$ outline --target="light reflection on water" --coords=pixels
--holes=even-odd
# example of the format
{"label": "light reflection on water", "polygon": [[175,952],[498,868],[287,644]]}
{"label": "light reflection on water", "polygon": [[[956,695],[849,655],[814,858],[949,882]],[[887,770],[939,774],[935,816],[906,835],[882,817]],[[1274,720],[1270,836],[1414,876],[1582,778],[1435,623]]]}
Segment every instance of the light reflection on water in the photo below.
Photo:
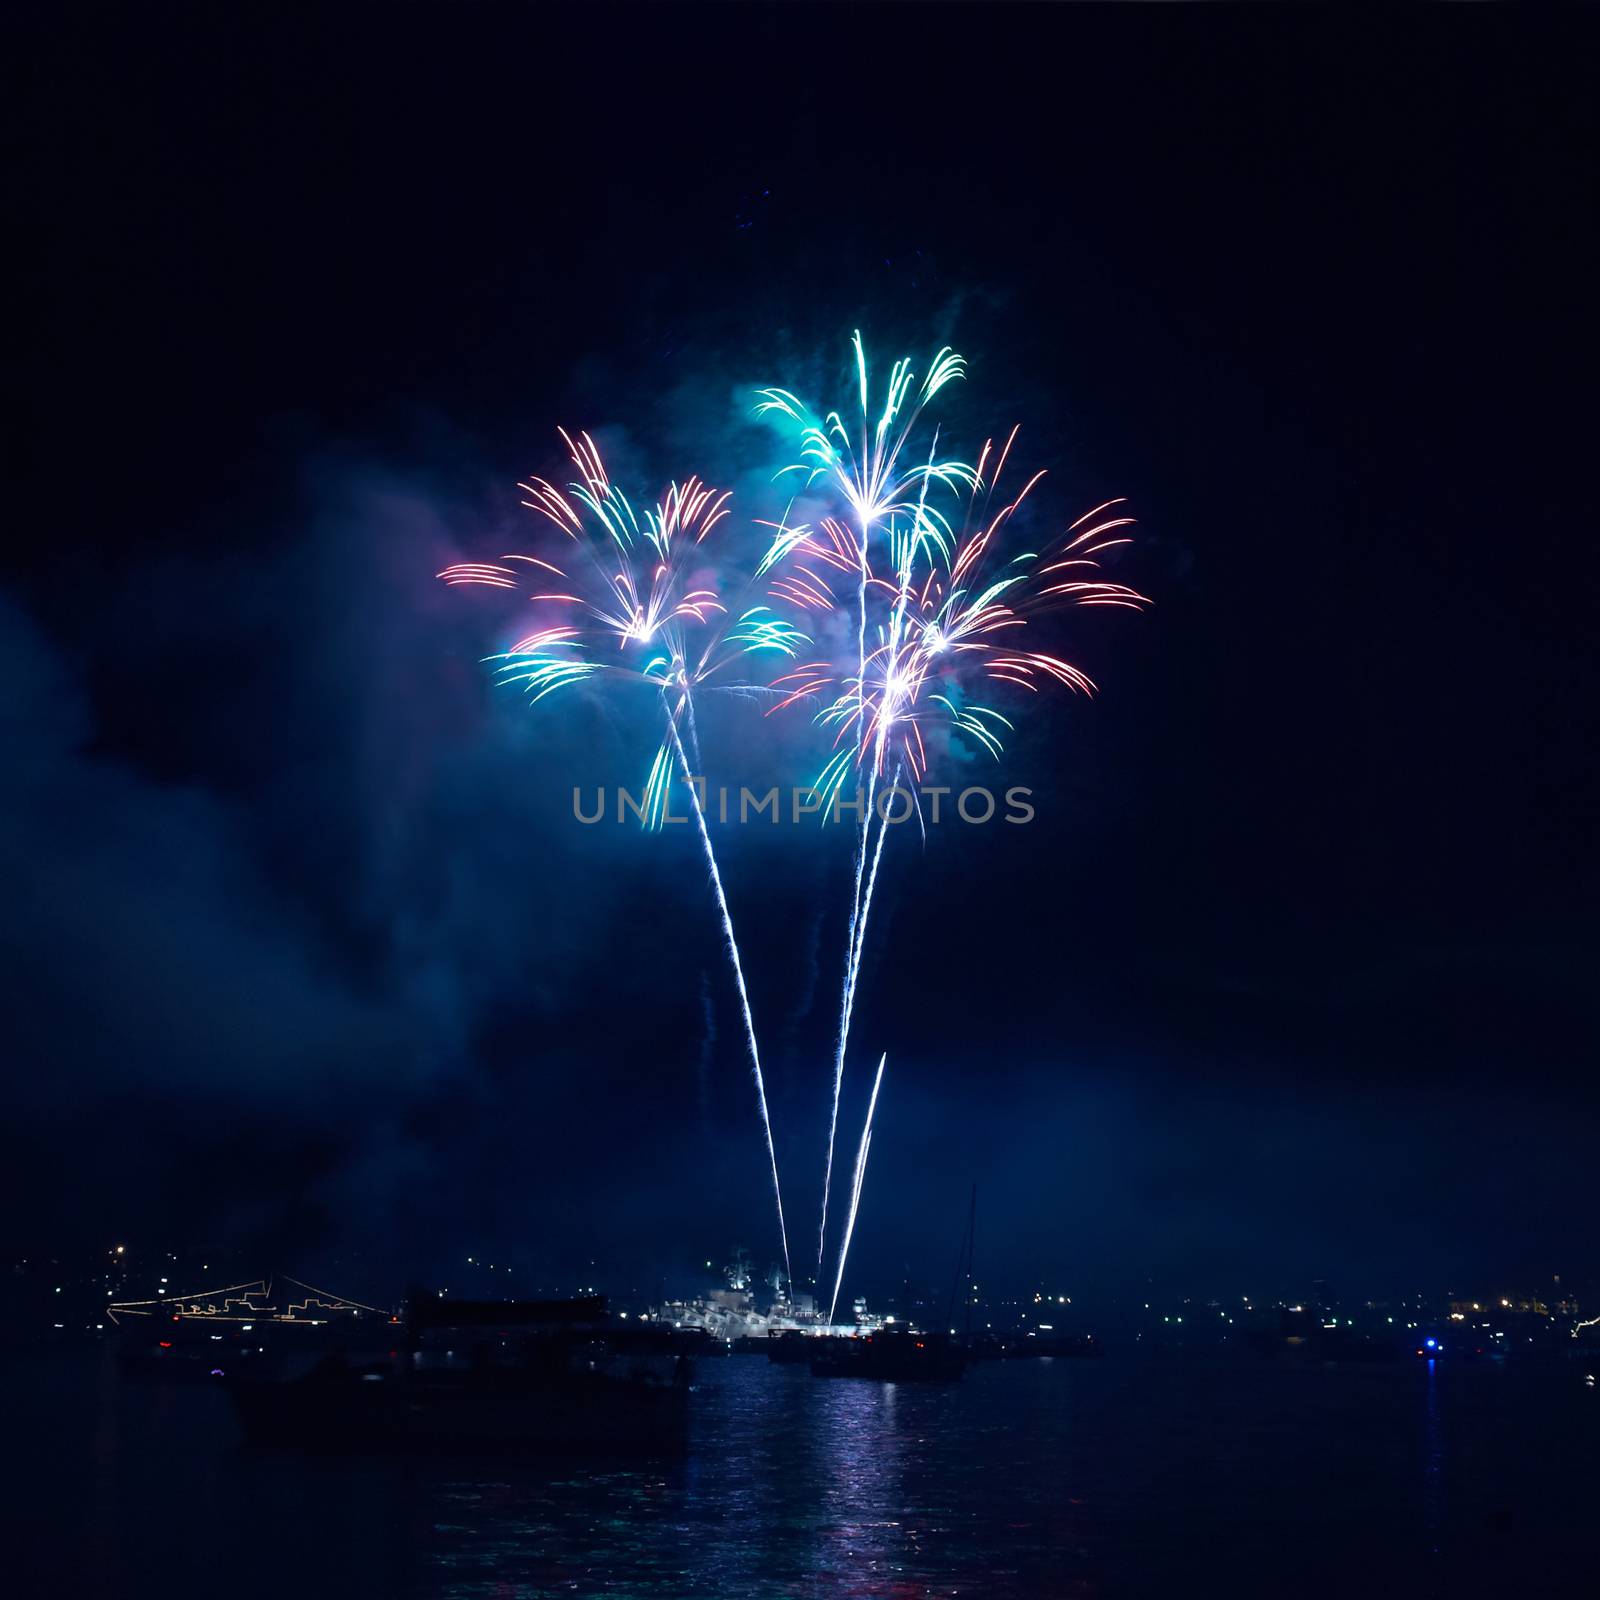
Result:
{"label": "light reflection on water", "polygon": [[1599,1403],[1574,1380],[1448,1369],[1303,1370],[1141,1359],[983,1366],[952,1387],[812,1380],[806,1372],[739,1357],[702,1364],[690,1448],[683,1460],[646,1466],[538,1466],[497,1461],[316,1458],[242,1448],[217,1390],[117,1384],[107,1361],[48,1357],[20,1392],[14,1454],[33,1469],[10,1497],[20,1541],[21,1594],[117,1597],[194,1594],[453,1600],[660,1596],[708,1600],[1136,1595],[1158,1592],[1261,1594],[1301,1593],[1514,1593],[1530,1559],[1550,1582],[1600,1555],[1591,1532]]}

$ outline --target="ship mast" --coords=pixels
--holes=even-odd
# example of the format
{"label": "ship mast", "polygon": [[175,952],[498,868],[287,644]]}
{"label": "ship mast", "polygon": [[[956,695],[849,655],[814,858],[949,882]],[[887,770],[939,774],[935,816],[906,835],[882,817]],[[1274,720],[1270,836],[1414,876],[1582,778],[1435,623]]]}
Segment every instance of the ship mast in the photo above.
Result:
{"label": "ship mast", "polygon": [[957,1292],[961,1289],[964,1279],[966,1308],[965,1331],[970,1336],[973,1295],[973,1255],[975,1240],[976,1194],[977,1186],[975,1180],[971,1189],[968,1220],[958,1255],[947,1314],[947,1325],[953,1322],[954,1303]]}

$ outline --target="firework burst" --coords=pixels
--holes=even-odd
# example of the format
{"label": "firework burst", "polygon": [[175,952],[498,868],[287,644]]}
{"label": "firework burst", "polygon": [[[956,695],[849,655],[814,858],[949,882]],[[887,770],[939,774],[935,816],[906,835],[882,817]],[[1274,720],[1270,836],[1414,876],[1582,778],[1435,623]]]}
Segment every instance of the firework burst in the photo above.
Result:
{"label": "firework burst", "polygon": [[[799,461],[783,469],[781,476],[798,476],[808,491],[820,481],[848,507],[848,520],[824,523],[828,546],[811,539],[807,531],[780,525],[761,566],[764,573],[804,544],[824,562],[855,573],[857,598],[855,721],[865,722],[868,642],[868,592],[872,579],[872,546],[875,532],[895,542],[939,541],[948,529],[941,514],[926,504],[929,485],[975,489],[978,479],[972,466],[955,459],[914,460],[908,447],[923,409],[947,384],[964,375],[964,360],[946,346],[935,355],[920,386],[908,359],[893,362],[880,411],[873,406],[866,348],[857,329],[852,340],[857,379],[858,414],[852,427],[836,409],[821,419],[789,390],[771,387],[758,392],[757,415],[785,420],[799,428]],[[837,1040],[817,1258],[819,1275],[824,1254],[839,1101],[850,1016],[850,983],[847,975]],[[858,937],[867,849],[866,817],[857,829],[846,973],[851,972]],[[829,587],[819,574],[800,565],[774,590],[805,608],[820,604]],[[842,763],[818,784],[828,806],[836,796],[847,769]]]}
{"label": "firework burst", "polygon": [[728,495],[695,478],[672,484],[656,505],[639,512],[610,477],[590,435],[561,433],[578,476],[564,489],[536,476],[521,484],[526,504],[556,527],[575,548],[575,557],[559,562],[542,555],[508,554],[495,563],[463,562],[436,575],[447,584],[524,591],[543,614],[535,628],[489,659],[499,683],[520,686],[531,704],[588,682],[652,691],[658,698],[665,734],[649,768],[641,811],[645,827],[661,827],[674,772],[686,783],[736,985],[772,1179],[786,1274],[790,1263],[779,1176],[758,1042],[738,941],[684,736],[695,745],[694,700],[701,691],[758,692],[761,687],[735,675],[736,664],[755,655],[793,659],[809,638],[763,603],[730,610],[720,597],[717,569],[704,544],[728,515]]}
{"label": "firework burst", "polygon": [[[1014,719],[986,701],[995,687],[1033,694],[1053,684],[1088,696],[1096,687],[1085,672],[1060,656],[1030,647],[1028,626],[1050,611],[1072,605],[1140,609],[1148,600],[1132,588],[1097,575],[1102,555],[1130,541],[1121,499],[1105,502],[1075,521],[1049,550],[1000,555],[1019,512],[1045,475],[1037,472],[1009,499],[997,491],[1018,432],[1014,427],[999,452],[988,441],[975,468],[958,480],[928,470],[917,479],[917,492],[886,513],[876,546],[853,540],[840,522],[825,517],[816,532],[805,526],[780,526],[763,563],[772,594],[815,613],[846,609],[840,593],[854,578],[862,627],[854,674],[823,659],[797,663],[773,682],[783,693],[772,711],[806,703],[817,706],[816,721],[833,733],[834,752],[816,780],[826,816],[852,773],[864,790],[834,1074],[819,1260],[825,1248],[828,1194],[842,1080],[868,923],[886,836],[888,811],[877,799],[880,782],[894,792],[905,775],[912,783],[911,803],[922,816],[915,788],[929,773],[931,738],[960,739],[999,759]],[[927,503],[929,487],[955,481],[968,487],[966,517],[959,532]],[[865,623],[868,597],[876,598],[879,618],[869,643]]]}

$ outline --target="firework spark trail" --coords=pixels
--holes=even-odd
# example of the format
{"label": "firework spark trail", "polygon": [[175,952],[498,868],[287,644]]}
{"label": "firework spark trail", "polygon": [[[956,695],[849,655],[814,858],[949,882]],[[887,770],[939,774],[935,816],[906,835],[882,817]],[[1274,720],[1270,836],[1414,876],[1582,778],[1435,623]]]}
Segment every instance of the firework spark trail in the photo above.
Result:
{"label": "firework spark trail", "polygon": [[[872,850],[872,861],[856,922],[846,974],[843,1024],[837,1064],[835,1118],[837,1114],[838,1079],[842,1076],[842,1068],[854,1006],[869,914],[878,874],[888,822],[887,816],[880,813],[876,847]],[[899,782],[901,771],[898,765],[886,794],[892,794]]]}
{"label": "firework spark trail", "polygon": [[[820,1275],[825,1252],[827,1219],[831,1193],[831,1178],[843,1074],[851,1019],[854,989],[853,976],[857,949],[863,876],[866,856],[868,814],[864,813],[863,823],[858,829],[854,854],[854,878],[853,901],[848,930],[847,951],[838,1030],[836,1040],[830,1116],[818,1241],[817,1266]],[[872,804],[872,784],[869,778],[868,807]]]}
{"label": "firework spark trail", "polygon": [[853,1175],[850,1205],[836,1273],[828,1319],[829,1325],[833,1323],[855,1224],[871,1142],[873,1118],[886,1062],[886,1052],[881,1058],[875,1077]]}
{"label": "firework spark trail", "polygon": [[675,714],[669,713],[667,721],[669,735],[691,796],[691,802],[717,903],[740,1002],[762,1123],[765,1135],[783,1250],[786,1277],[793,1282],[776,1155],[755,1027],[736,936],[713,846],[705,819],[702,805],[677,727]]}

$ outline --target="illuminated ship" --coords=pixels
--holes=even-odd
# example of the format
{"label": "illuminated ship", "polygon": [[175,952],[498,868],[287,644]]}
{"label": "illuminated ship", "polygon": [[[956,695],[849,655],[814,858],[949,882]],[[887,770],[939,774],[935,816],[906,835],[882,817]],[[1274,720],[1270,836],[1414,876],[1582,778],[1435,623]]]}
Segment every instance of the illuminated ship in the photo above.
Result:
{"label": "illuminated ship", "polygon": [[[648,1320],[683,1330],[697,1330],[719,1346],[744,1353],[764,1351],[787,1334],[816,1336],[833,1330],[818,1315],[812,1295],[792,1293],[780,1270],[774,1268],[766,1282],[771,1295],[766,1310],[758,1309],[755,1281],[746,1251],[736,1250],[734,1261],[723,1269],[725,1287],[692,1299],[667,1301],[645,1314]],[[869,1312],[863,1299],[854,1303],[851,1331],[873,1331],[885,1321]]]}
{"label": "illuminated ship", "polygon": [[349,1325],[371,1318],[397,1323],[396,1315],[311,1286],[286,1275],[279,1280],[263,1278],[188,1294],[160,1293],[157,1298],[110,1303],[106,1312],[116,1326],[136,1328],[146,1323],[187,1326],[203,1325],[215,1329],[237,1326],[318,1327]]}
{"label": "illuminated ship", "polygon": [[121,1365],[128,1376],[221,1378],[237,1372],[241,1367],[308,1363],[330,1348],[362,1344],[378,1349],[392,1343],[399,1316],[286,1277],[260,1278],[188,1294],[159,1292],[156,1298],[110,1303],[106,1314],[122,1335]]}

